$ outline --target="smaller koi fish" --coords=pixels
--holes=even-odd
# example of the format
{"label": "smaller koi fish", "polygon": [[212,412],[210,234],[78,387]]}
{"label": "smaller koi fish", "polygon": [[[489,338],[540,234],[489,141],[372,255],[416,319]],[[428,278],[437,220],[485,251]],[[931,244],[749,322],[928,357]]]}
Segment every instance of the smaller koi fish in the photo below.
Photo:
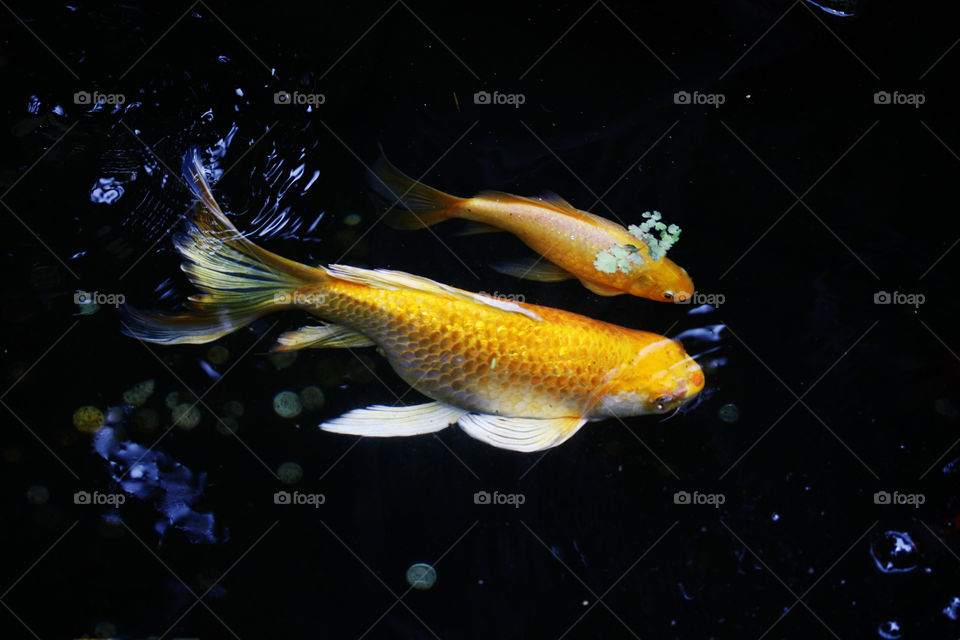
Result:
{"label": "smaller koi fish", "polygon": [[[430,187],[407,176],[381,155],[368,174],[368,183],[375,193],[391,204],[386,219],[391,226],[403,229],[423,228],[451,218],[461,218],[472,221],[475,225],[469,233],[505,231],[513,234],[542,257],[525,262],[492,265],[495,270],[514,277],[547,282],[577,278],[590,291],[603,296],[627,294],[659,301],[686,300],[694,293],[693,283],[686,271],[663,255],[679,236],[679,228],[661,223],[659,212],[644,214],[647,219],[642,225],[627,228],[601,216],[577,209],[556,194],[547,194],[539,198],[529,198],[496,191],[485,191],[471,198],[457,197]],[[660,231],[659,239],[649,232]]]}

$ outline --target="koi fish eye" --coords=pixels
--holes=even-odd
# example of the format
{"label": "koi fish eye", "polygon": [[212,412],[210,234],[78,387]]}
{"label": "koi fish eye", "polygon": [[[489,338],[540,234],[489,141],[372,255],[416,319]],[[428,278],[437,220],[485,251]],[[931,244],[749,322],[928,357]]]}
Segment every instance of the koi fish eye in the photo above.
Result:
{"label": "koi fish eye", "polygon": [[662,292],[663,297],[668,300],[669,300],[673,299],[674,295],[673,291],[669,290],[666,290]]}
{"label": "koi fish eye", "polygon": [[667,405],[672,399],[668,396],[662,396],[657,398],[654,402],[657,410],[660,411],[664,411]]}

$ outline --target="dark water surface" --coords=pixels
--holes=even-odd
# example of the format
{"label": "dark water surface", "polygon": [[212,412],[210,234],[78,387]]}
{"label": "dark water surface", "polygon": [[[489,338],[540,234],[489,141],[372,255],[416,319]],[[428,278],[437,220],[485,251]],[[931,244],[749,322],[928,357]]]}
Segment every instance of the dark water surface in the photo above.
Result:
{"label": "dark water surface", "polygon": [[[956,288],[960,151],[956,96],[960,29],[927,5],[883,2],[543,3],[495,9],[418,3],[265,5],[247,11],[228,3],[4,4],[0,35],[3,109],[0,230],[4,241],[2,447],[4,560],[0,572],[0,620],[9,637],[654,638],[954,638],[960,636],[958,352]],[[495,292],[682,339],[708,371],[704,398],[685,414],[590,423],[567,443],[540,456],[496,450],[451,427],[434,437],[376,440],[321,433],[317,424],[358,406],[420,401],[373,350],[300,352],[291,362],[268,355],[276,336],[307,319],[295,311],[269,317],[212,345],[147,346],[123,335],[113,301],[172,311],[192,292],[171,242],[191,201],[179,177],[180,159],[198,145],[222,203],[239,227],[268,249],[300,261],[401,269],[473,291]],[[489,269],[491,261],[528,257],[529,250],[507,234],[461,236],[456,221],[414,233],[383,226],[362,177],[380,145],[407,172],[456,195],[492,188],[529,196],[553,190],[581,208],[636,224],[652,208],[684,230],[670,257],[687,269],[712,308],[595,296],[574,281],[552,284],[513,280]],[[275,394],[320,386],[326,403],[289,420],[273,412]],[[89,405],[110,413],[110,427],[94,437],[73,428],[74,410]],[[201,411],[196,429],[172,428],[169,393]],[[433,564],[438,580],[429,590],[410,589],[404,574],[415,563]],[[155,389],[141,409],[125,408],[123,392],[148,379]],[[522,505],[476,503],[482,491],[513,496]],[[284,491],[324,504],[282,504]],[[303,477],[288,483],[289,461],[298,464]],[[96,293],[100,310],[75,302]]]}

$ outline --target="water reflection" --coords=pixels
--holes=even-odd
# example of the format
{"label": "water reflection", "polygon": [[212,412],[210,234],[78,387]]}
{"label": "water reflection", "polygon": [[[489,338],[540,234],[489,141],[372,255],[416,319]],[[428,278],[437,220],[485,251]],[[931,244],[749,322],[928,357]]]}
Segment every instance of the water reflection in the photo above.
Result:
{"label": "water reflection", "polygon": [[206,482],[206,474],[194,472],[160,451],[150,450],[136,442],[117,439],[117,430],[110,426],[104,426],[94,436],[94,450],[107,461],[112,477],[127,495],[151,501],[162,516],[155,522],[155,529],[160,535],[161,545],[165,535],[170,528],[180,531],[193,543],[213,543],[227,540],[228,532],[218,535],[215,531],[215,517],[213,513],[202,513],[192,508],[203,492]]}

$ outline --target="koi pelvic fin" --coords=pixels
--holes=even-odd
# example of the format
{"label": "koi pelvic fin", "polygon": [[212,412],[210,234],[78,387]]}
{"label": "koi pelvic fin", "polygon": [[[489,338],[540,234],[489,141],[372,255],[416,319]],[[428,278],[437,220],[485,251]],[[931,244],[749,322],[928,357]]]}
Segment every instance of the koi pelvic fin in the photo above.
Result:
{"label": "koi pelvic fin", "polygon": [[607,297],[621,295],[627,292],[620,290],[587,280],[581,278],[581,282],[585,288],[598,295]]}
{"label": "koi pelvic fin", "polygon": [[364,335],[351,329],[336,324],[327,324],[319,326],[305,326],[295,331],[286,332],[280,335],[276,344],[271,350],[275,352],[281,352],[292,351],[305,348],[344,348],[374,346],[374,342]]}
{"label": "koi pelvic fin", "polygon": [[480,414],[469,414],[459,418],[459,425],[470,436],[496,447],[521,452],[532,452],[544,450],[561,444],[574,435],[586,422],[585,418],[575,416],[558,418],[525,418]]}

